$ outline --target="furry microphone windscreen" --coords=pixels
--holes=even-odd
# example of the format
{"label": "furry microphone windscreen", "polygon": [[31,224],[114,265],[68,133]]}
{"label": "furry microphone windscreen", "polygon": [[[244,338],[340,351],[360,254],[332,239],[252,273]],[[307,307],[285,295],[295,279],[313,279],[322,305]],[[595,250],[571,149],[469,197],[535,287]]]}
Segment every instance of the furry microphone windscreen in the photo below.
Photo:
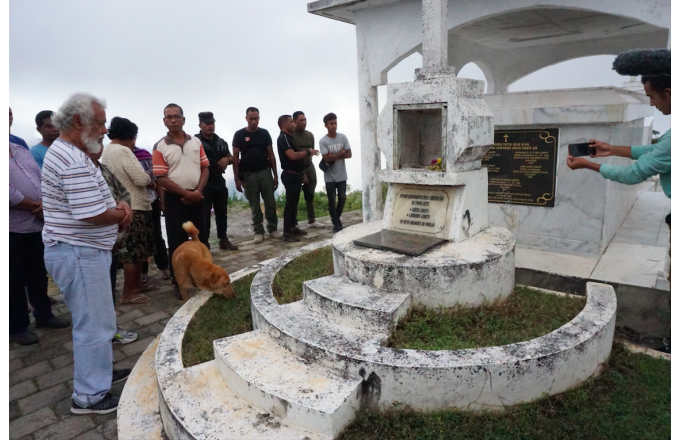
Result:
{"label": "furry microphone windscreen", "polygon": [[668,49],[638,49],[625,52],[617,56],[613,63],[613,68],[619,75],[634,76],[654,76],[671,75],[671,51]]}

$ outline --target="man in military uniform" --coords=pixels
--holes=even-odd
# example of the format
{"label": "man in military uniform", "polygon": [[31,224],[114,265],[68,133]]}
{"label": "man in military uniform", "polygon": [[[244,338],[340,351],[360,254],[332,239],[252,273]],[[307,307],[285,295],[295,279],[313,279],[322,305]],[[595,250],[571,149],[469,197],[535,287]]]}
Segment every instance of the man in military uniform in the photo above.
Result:
{"label": "man in military uniform", "polygon": [[[315,220],[314,198],[317,181],[315,166],[312,161],[312,155],[305,157],[304,178],[302,188],[307,210],[308,225],[312,228],[324,228],[323,224]],[[291,136],[294,138],[298,148],[305,150],[313,150],[315,143],[314,135],[310,132],[306,130],[307,122],[305,114],[301,111],[297,111],[293,113],[293,120],[295,124],[295,128]]]}
{"label": "man in military uniform", "polygon": [[227,142],[215,133],[215,120],[212,112],[202,112],[198,114],[200,132],[194,136],[201,141],[206,155],[209,161],[209,178],[203,193],[205,200],[205,215],[206,223],[203,228],[199,227],[201,234],[205,234],[206,241],[210,234],[211,224],[211,210],[214,209],[216,226],[220,249],[237,251],[238,247],[230,242],[227,237],[227,215],[228,191],[223,174],[228,165],[232,164],[232,156]]}

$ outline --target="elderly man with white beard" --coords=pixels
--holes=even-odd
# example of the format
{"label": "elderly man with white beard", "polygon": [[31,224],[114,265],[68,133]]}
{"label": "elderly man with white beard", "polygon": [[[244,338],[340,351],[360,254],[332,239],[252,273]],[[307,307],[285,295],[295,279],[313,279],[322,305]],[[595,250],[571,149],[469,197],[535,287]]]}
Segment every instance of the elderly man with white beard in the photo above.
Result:
{"label": "elderly man with white beard", "polygon": [[116,331],[116,320],[109,277],[111,253],[119,227],[127,227],[132,219],[132,211],[127,203],[114,201],[99,168],[94,165],[87,153],[101,152],[103,136],[107,133],[105,105],[104,101],[86,93],[77,93],[70,96],[52,117],[53,123],[61,133],[60,137],[52,144],[44,159],[41,184],[45,225],[43,230],[44,254],[46,268],[64,296],[64,300],[73,317],[74,389],[71,412],[75,414],[106,414],[117,410],[119,397],[109,393],[112,384],[126,380],[131,370],[113,370],[112,339]]}

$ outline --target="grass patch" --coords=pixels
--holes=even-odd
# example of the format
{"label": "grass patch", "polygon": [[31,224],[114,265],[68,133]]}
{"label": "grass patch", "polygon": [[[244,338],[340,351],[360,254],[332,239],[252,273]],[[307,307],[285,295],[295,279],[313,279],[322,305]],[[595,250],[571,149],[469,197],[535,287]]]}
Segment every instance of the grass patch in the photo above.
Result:
{"label": "grass patch", "polygon": [[213,340],[248,332],[253,330],[250,306],[250,288],[255,274],[251,274],[233,283],[233,287],[236,293],[236,298],[228,299],[220,295],[214,295],[195,313],[186,330],[182,344],[182,356],[184,367],[188,367],[209,361],[214,359]]}
{"label": "grass patch", "polygon": [[[356,190],[352,191],[348,184],[347,191],[347,197],[343,212],[348,212],[362,209],[362,194],[360,190]],[[325,192],[317,191],[314,198],[314,205],[315,217],[324,217],[329,215],[327,196]],[[229,194],[228,203],[228,207],[241,210],[250,209],[249,203],[242,194],[234,192]],[[306,203],[304,199],[304,193],[301,191],[298,205],[297,220],[302,221],[307,220],[307,216]],[[277,216],[282,217],[285,205],[286,198],[285,191],[275,195]],[[319,184],[324,185],[323,180]],[[384,192],[386,195],[386,186]]]}
{"label": "grass patch", "polygon": [[[349,185],[347,188],[346,201],[342,212],[348,212],[362,209],[362,195],[360,190],[351,191]],[[314,205],[315,217],[323,217],[329,215],[328,206],[328,200],[325,192],[317,191],[314,198]],[[301,191],[298,205],[297,220],[302,221],[307,220],[307,216],[306,203],[304,199],[304,193]],[[285,192],[276,196],[277,215],[282,217],[286,199]]]}
{"label": "grass patch", "polygon": [[[236,297],[232,299],[227,299],[219,295],[214,295],[197,311],[187,327],[182,344],[182,357],[185,368],[209,361],[214,359],[213,341],[219,339],[247,332],[253,330],[251,313],[250,290],[255,273],[233,283],[233,287],[236,293]],[[277,275],[273,284],[274,295],[279,303],[288,303],[302,299],[302,282],[308,280],[334,274],[331,248],[329,246],[314,251],[303,256],[286,265]]]}
{"label": "grass patch", "polygon": [[405,349],[434,350],[451,350],[504,345],[529,340],[545,335],[560,327],[575,317],[585,306],[586,298],[575,298],[548,294],[528,288],[516,288],[506,301],[493,303],[474,308],[436,309],[413,309],[402,319],[386,344],[390,347]]}
{"label": "grass patch", "polygon": [[630,354],[618,344],[614,344],[606,369],[599,377],[587,381],[582,387],[532,403],[510,408],[504,413],[475,414],[453,411],[442,411],[426,413],[407,410],[394,410],[381,414],[358,412],[356,421],[344,432],[343,440],[411,439],[424,440],[469,440],[492,440],[508,439],[539,440],[579,439],[616,440],[667,439],[671,437],[671,362],[641,354]]}
{"label": "grass patch", "polygon": [[287,264],[279,271],[274,280],[272,288],[275,299],[281,304],[291,303],[302,299],[302,284],[304,281],[332,275],[334,271],[331,246],[327,246],[308,253],[298,258]]}

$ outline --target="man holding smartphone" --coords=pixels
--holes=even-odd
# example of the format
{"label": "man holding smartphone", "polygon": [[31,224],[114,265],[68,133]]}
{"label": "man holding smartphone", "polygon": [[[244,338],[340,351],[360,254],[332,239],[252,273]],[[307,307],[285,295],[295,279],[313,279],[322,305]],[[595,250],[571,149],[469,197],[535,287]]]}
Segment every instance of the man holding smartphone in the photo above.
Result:
{"label": "man holding smartphone", "polygon": [[[636,161],[628,166],[616,166],[605,164],[600,165],[581,157],[574,157],[570,154],[567,159],[567,165],[574,170],[582,168],[599,172],[604,178],[617,182],[630,185],[640,183],[658,174],[663,191],[667,197],[671,199],[671,131],[669,128],[655,144],[639,146],[614,146],[594,139],[590,141],[590,147],[596,151],[590,157],[599,157],[616,156],[632,158]],[[650,105],[655,107],[664,115],[671,115],[671,89],[670,50],[661,49],[657,50],[635,50],[626,52],[618,56],[614,62],[614,68],[619,74],[633,76],[642,75],[641,79],[646,94],[650,99]],[[670,337],[664,339],[664,345],[657,349],[670,353]],[[670,229],[670,212],[665,220]],[[671,278],[669,273],[669,283]]]}

